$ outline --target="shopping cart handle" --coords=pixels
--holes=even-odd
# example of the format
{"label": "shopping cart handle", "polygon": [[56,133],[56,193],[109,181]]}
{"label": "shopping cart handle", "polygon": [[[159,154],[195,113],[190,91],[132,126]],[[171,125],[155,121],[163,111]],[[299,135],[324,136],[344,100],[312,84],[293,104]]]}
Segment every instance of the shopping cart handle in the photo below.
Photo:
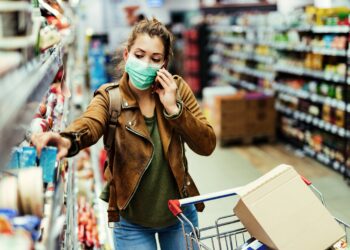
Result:
{"label": "shopping cart handle", "polygon": [[207,201],[223,198],[230,196],[238,195],[237,194],[237,192],[242,188],[240,187],[237,188],[229,189],[217,192],[205,194],[203,195],[186,198],[178,200],[169,200],[168,202],[168,206],[171,212],[176,216],[183,211],[181,209],[180,206],[195,204]]}
{"label": "shopping cart handle", "polygon": [[179,200],[169,200],[168,203],[169,210],[171,211],[174,216],[178,216],[178,215],[183,212],[182,211],[180,207],[180,203]]}
{"label": "shopping cart handle", "polygon": [[305,177],[301,175],[300,176],[303,181],[304,181],[307,186],[313,185],[312,184],[312,182]]}

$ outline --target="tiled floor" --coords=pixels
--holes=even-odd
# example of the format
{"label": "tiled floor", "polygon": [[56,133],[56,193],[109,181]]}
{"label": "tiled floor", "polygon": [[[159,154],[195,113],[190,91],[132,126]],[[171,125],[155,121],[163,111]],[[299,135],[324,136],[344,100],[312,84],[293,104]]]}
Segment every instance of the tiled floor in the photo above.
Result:
{"label": "tiled floor", "polygon": [[[349,223],[350,223],[350,187],[346,184],[341,175],[309,158],[297,156],[294,151],[280,144],[274,145],[250,146],[240,146],[225,148],[218,147],[212,155],[208,157],[199,156],[188,149],[187,152],[189,163],[190,172],[199,189],[202,194],[231,188],[246,184],[260,176],[279,164],[285,163],[294,166],[297,171],[312,181],[315,186],[322,192],[327,203],[327,207],[333,215]],[[216,218],[223,215],[231,214],[237,198],[225,198],[227,199],[216,201],[210,201],[206,203],[206,210],[199,214],[200,222],[200,227],[213,225]]]}

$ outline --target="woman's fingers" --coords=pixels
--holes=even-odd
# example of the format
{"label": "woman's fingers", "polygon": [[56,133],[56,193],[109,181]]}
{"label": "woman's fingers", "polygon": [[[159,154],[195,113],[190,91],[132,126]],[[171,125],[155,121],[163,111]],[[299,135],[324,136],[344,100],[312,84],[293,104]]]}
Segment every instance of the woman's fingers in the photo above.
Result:
{"label": "woman's fingers", "polygon": [[162,85],[165,88],[169,86],[169,80],[165,73],[160,71],[158,71],[158,80]]}
{"label": "woman's fingers", "polygon": [[162,79],[166,85],[165,87],[164,84],[162,84],[164,88],[167,87],[173,90],[176,90],[177,88],[177,86],[174,80],[172,75],[166,70],[164,69],[160,69],[158,72],[158,79]]}
{"label": "woman's fingers", "polygon": [[42,149],[49,144],[53,145],[58,146],[58,140],[60,139],[60,135],[56,134],[58,133],[48,132],[41,132],[43,133],[39,133],[33,134],[31,140],[33,144],[36,148],[38,156],[42,155],[41,154]]}
{"label": "woman's fingers", "polygon": [[59,147],[58,150],[57,156],[57,160],[60,160],[68,154],[68,149],[65,147]]}

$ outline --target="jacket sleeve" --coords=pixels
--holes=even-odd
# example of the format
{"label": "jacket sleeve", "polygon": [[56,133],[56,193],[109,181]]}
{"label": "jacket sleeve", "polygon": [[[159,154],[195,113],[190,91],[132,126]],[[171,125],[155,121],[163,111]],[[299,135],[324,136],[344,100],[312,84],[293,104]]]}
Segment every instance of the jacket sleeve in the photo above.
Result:
{"label": "jacket sleeve", "polygon": [[178,76],[174,76],[175,81],[177,81],[178,89],[178,105],[180,108],[179,114],[174,117],[166,116],[171,125],[175,128],[178,133],[180,133],[184,140],[193,151],[201,155],[210,155],[214,151],[216,144],[216,137],[214,131],[212,127],[204,116],[198,103],[193,93],[186,82],[182,78]]}
{"label": "jacket sleeve", "polygon": [[97,142],[103,134],[107,123],[109,118],[109,97],[105,87],[109,86],[107,84],[100,87],[95,93],[93,98],[88,106],[86,111],[77,119],[66,128],[60,135],[71,139],[72,145],[68,153],[68,157],[76,154],[82,149],[90,146]]}

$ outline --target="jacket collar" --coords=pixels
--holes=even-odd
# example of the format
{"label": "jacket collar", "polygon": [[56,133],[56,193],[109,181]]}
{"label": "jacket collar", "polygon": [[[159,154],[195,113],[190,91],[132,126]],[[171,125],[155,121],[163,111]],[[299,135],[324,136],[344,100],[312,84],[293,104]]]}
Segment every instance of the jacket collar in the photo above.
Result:
{"label": "jacket collar", "polygon": [[128,108],[137,107],[138,105],[135,95],[133,94],[131,89],[128,83],[129,79],[128,73],[124,72],[121,79],[119,81],[119,85],[122,93],[122,108]]}
{"label": "jacket collar", "polygon": [[[158,127],[163,147],[166,156],[167,158],[170,141],[171,139],[172,129],[164,117],[163,112],[164,108],[160,101],[158,97],[156,97],[156,105],[155,112],[157,113],[157,117]],[[125,71],[123,75],[119,81],[119,85],[122,93],[122,108],[125,109],[136,107],[138,107],[138,103],[135,96],[132,91],[128,83],[129,78],[127,73]],[[135,129],[145,136],[149,134],[146,126],[143,121],[138,121],[140,122],[135,123],[134,129]],[[134,117],[130,120],[136,121],[136,117]]]}

